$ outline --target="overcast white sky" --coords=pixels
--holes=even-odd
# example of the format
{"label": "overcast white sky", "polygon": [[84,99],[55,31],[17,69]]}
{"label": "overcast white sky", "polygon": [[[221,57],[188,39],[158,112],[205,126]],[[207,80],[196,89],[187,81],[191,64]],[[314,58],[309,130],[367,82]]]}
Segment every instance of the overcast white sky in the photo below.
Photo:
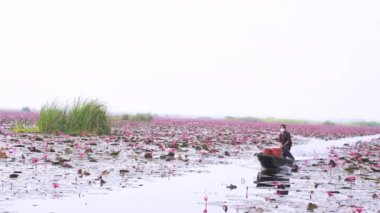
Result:
{"label": "overcast white sky", "polygon": [[43,104],[56,98],[64,101],[78,96],[98,98],[106,103],[110,110],[116,112],[148,112],[166,114],[221,116],[225,115],[316,119],[355,118],[380,121],[380,1],[321,0],[317,1],[255,0],[106,0],[67,0],[63,1],[47,0],[0,1],[0,108],[20,108],[25,105],[38,109]]}

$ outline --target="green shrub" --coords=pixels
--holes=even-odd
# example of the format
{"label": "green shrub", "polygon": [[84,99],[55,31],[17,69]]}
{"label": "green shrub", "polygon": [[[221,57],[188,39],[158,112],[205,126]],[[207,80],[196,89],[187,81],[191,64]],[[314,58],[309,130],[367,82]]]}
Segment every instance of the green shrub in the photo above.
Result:
{"label": "green shrub", "polygon": [[153,120],[154,118],[154,116],[149,113],[138,113],[134,115],[127,114],[123,114],[121,117],[122,120],[127,121],[125,120],[134,121],[146,121],[148,122]]}
{"label": "green shrub", "polygon": [[323,125],[331,126],[336,124],[328,120],[326,121],[325,122],[324,120]]}
{"label": "green shrub", "polygon": [[380,125],[380,123],[375,121],[371,121],[367,122],[363,121],[364,122],[355,122],[351,123],[354,125],[363,126],[375,127],[379,127]]}
{"label": "green shrub", "polygon": [[126,120],[130,120],[131,118],[132,117],[128,114],[124,114],[121,116],[121,120],[126,121]]}
{"label": "green shrub", "polygon": [[27,106],[24,107],[20,110],[23,112],[31,112],[32,110]]}
{"label": "green shrub", "polygon": [[135,115],[132,118],[133,121],[151,121],[153,120],[153,116],[152,115],[148,113],[149,114],[143,113],[139,113]]}
{"label": "green shrub", "polygon": [[65,107],[60,106],[55,103],[45,105],[41,108],[40,117],[38,123],[39,131],[47,133],[53,133],[59,130],[65,133],[70,134],[81,134],[82,132],[96,134],[101,135],[105,134],[109,134],[111,129],[110,124],[110,119],[107,112],[105,105],[96,100],[83,101],[80,99],[76,99],[72,105],[68,105]]}

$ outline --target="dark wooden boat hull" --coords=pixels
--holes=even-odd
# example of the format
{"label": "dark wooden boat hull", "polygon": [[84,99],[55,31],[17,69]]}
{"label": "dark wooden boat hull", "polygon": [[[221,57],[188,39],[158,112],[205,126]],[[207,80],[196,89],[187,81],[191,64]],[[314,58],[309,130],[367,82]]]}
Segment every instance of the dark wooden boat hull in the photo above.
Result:
{"label": "dark wooden boat hull", "polygon": [[259,172],[258,171],[256,183],[258,188],[264,187],[265,188],[267,187],[276,189],[276,194],[279,195],[288,195],[289,193],[289,189],[291,185],[290,182],[290,174],[284,171],[277,169],[278,170],[265,169]]}
{"label": "dark wooden boat hull", "polygon": [[283,167],[292,167],[294,162],[293,160],[288,159],[280,157],[265,155],[260,153],[260,154],[257,155],[258,158],[262,167],[266,169],[279,169]]}

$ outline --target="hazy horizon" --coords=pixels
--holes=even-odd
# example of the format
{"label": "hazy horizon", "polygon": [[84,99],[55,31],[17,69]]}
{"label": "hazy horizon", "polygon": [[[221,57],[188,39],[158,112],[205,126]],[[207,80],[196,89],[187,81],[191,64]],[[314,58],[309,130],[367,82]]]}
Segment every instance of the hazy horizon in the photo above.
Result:
{"label": "hazy horizon", "polygon": [[[338,118],[316,119],[299,118],[279,117],[275,117],[271,116],[265,117],[261,117],[252,115],[248,116],[238,116],[224,115],[214,116],[191,114],[163,114],[151,112],[142,112],[138,111],[134,112],[122,111],[108,111],[112,115],[116,115],[130,114],[132,115],[141,113],[146,114],[146,113],[163,118],[167,117],[177,119],[203,119],[207,118],[212,119],[225,119],[229,117],[239,119],[261,119],[265,120],[269,119],[282,120],[282,119],[292,121],[296,121],[319,122],[323,122],[328,121],[340,123],[366,122],[380,122],[379,120],[370,120],[355,118]],[[22,112],[22,108],[27,107],[34,113],[39,113],[40,109],[30,108],[29,106],[25,106],[19,109],[13,108],[0,108],[0,111],[7,112],[7,111],[14,112]]]}
{"label": "hazy horizon", "polygon": [[380,121],[380,100],[376,97],[380,92],[380,24],[379,1],[360,1],[346,0],[309,2],[301,0],[291,1],[276,0],[272,1],[252,1],[238,0],[234,1],[196,0],[192,1],[178,0],[102,1],[98,0],[38,1],[0,1],[0,67],[2,78],[0,85],[0,109],[20,109],[25,106],[38,110],[43,104],[57,99],[63,103],[76,97],[97,98],[105,103],[111,112],[142,112],[173,115],[218,117],[235,116],[268,117],[313,120],[353,120]]}

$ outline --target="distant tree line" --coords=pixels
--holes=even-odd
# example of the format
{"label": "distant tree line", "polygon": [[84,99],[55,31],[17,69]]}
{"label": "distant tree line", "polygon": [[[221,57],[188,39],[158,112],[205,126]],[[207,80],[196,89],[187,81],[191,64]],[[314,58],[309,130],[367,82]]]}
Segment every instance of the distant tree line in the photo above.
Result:
{"label": "distant tree line", "polygon": [[27,106],[24,107],[20,110],[23,112],[32,112],[32,110]]}
{"label": "distant tree line", "polygon": [[362,126],[379,127],[380,125],[380,123],[375,121],[371,121],[369,122],[356,122],[352,123],[355,125]]}
{"label": "distant tree line", "polygon": [[148,122],[153,120],[154,118],[155,117],[151,114],[149,113],[139,113],[135,114],[124,114],[121,116],[121,120],[126,121],[146,121]]}

